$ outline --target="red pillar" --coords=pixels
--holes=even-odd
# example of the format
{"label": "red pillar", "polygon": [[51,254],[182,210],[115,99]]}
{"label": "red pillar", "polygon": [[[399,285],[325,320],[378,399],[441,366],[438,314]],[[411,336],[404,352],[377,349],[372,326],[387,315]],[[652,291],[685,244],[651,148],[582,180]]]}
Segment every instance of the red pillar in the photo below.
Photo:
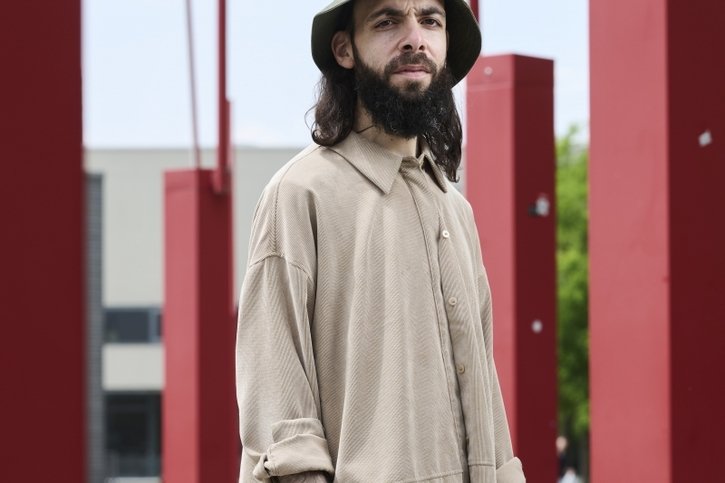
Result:
{"label": "red pillar", "polygon": [[555,195],[555,169],[553,111],[553,61],[514,55],[481,57],[468,78],[468,120],[466,177],[467,197],[473,206],[493,295],[495,354],[516,454],[521,457],[528,480],[535,482],[555,481],[557,473],[555,443],[557,427],[556,357],[555,216],[553,206]]}
{"label": "red pillar", "polygon": [[725,215],[725,97],[722,90],[725,85],[725,3],[719,0],[591,0],[591,130],[590,205],[591,395],[592,479],[593,483],[624,482],[678,483],[722,480],[719,463],[725,450],[722,409],[725,405],[725,301]]}
{"label": "red pillar", "polygon": [[235,330],[231,225],[231,194],[217,194],[213,189],[213,170],[187,170],[167,173],[165,179],[165,275],[164,336],[166,376],[163,398],[163,480],[168,483],[231,483],[237,481],[240,449],[235,393],[234,358]]}
{"label": "red pillar", "polygon": [[83,170],[81,80],[81,1],[71,0],[62,2],[3,2],[0,32],[0,161],[0,218],[2,225],[0,240],[0,382],[0,455],[0,482],[52,481],[75,483],[86,480],[85,433],[85,217],[84,202],[85,178]]}

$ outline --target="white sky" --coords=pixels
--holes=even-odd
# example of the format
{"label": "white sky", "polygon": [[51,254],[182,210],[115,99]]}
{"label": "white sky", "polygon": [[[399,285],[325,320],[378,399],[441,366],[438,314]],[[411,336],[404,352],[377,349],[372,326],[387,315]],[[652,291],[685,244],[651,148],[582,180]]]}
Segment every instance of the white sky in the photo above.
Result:
{"label": "white sky", "polygon": [[[94,148],[123,147],[184,147],[192,144],[191,115],[186,33],[185,0],[84,0],[84,67],[84,134],[86,147]],[[228,0],[228,92],[233,105],[232,138],[235,145],[274,146],[304,146],[311,141],[304,115],[314,102],[314,91],[319,75],[310,55],[310,28],[313,15],[328,4],[330,0],[285,0],[273,1]],[[588,120],[588,0],[481,0],[483,11],[484,55],[514,53],[555,59],[555,80],[556,133],[563,134],[573,122],[586,127]],[[216,0],[193,0],[200,134],[202,146],[216,146],[217,107],[216,102]]]}

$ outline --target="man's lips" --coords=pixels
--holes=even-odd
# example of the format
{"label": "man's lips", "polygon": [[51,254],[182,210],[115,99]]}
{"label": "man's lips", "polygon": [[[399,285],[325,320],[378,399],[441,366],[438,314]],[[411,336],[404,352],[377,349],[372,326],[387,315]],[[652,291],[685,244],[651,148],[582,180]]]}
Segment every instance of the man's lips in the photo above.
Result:
{"label": "man's lips", "polygon": [[421,65],[408,65],[406,66],[402,66],[394,72],[398,74],[417,73],[429,73],[429,70],[425,66]]}
{"label": "man's lips", "polygon": [[409,66],[404,66],[396,70],[394,74],[405,78],[412,79],[421,80],[427,77],[430,73],[429,69],[424,66],[420,65],[407,65]]}

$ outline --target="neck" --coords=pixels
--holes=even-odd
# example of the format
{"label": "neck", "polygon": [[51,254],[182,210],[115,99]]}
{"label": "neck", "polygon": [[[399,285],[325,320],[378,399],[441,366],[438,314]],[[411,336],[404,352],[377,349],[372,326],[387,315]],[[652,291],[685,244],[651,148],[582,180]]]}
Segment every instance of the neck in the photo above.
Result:
{"label": "neck", "polygon": [[417,146],[418,148],[417,138],[412,138],[408,139],[401,137],[388,134],[384,130],[373,124],[371,117],[365,108],[358,104],[356,111],[356,117],[353,129],[362,136],[388,150],[404,157],[413,156],[417,156]]}

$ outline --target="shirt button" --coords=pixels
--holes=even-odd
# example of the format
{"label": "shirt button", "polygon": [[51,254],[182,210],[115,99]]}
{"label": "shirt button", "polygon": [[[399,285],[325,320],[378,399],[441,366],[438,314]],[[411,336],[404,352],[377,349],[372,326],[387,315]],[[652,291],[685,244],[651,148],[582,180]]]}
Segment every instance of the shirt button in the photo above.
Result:
{"label": "shirt button", "polygon": [[444,239],[448,239],[450,237],[450,233],[446,230],[443,230],[441,234]]}
{"label": "shirt button", "polygon": [[449,305],[454,306],[456,305],[458,301],[456,297],[450,297],[448,300]]}
{"label": "shirt button", "polygon": [[463,364],[458,364],[457,366],[457,370],[458,374],[463,374],[465,371],[465,365]]}

